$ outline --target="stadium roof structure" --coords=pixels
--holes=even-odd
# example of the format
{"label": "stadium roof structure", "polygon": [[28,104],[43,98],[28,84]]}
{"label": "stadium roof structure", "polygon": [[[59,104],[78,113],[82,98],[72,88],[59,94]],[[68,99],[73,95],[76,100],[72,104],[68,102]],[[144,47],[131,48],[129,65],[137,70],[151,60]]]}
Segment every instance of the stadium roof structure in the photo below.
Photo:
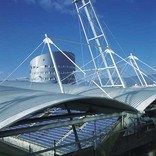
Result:
{"label": "stadium roof structure", "polygon": [[[78,84],[68,85],[62,84],[60,77],[50,44],[51,44],[72,62],[77,69],[82,72],[84,77],[88,74],[60,50],[46,34],[43,42],[28,56],[31,56],[38,48],[42,43],[47,44],[54,67],[56,77],[58,84],[48,83],[35,83],[27,81],[21,81],[17,80],[13,81],[6,81],[10,76],[26,61],[28,57],[4,80],[0,84],[0,139],[3,138],[2,140],[24,148],[30,150],[30,145],[35,145],[35,150],[39,144],[39,148],[44,146],[44,149],[40,149],[32,154],[37,154],[51,151],[50,156],[55,154],[57,148],[58,155],[62,155],[86,148],[96,146],[97,143],[101,144],[108,134],[116,131],[114,130],[126,130],[129,134],[133,131],[135,131],[134,127],[136,123],[139,125],[139,116],[141,121],[142,114],[140,114],[150,108],[155,107],[156,97],[156,87],[148,87],[143,74],[139,68],[132,66],[134,69],[143,87],[127,87],[123,79],[115,62],[113,55],[119,56],[111,49],[90,1],[87,2],[83,0],[80,6],[79,5],[78,0],[74,0],[73,3],[75,4],[91,55],[95,70],[98,79],[89,78],[89,84],[94,84],[95,86],[76,85]],[[93,37],[88,36],[84,27],[80,12],[84,8],[93,34]],[[104,68],[100,64],[100,69],[97,65],[99,60],[96,62],[92,52],[95,46],[89,46],[95,42],[100,53]],[[105,70],[109,79],[106,85],[102,83],[99,70]],[[96,22],[98,26],[94,27],[91,15],[95,15]],[[102,49],[103,41],[106,41],[106,49]],[[104,53],[108,54],[110,59],[105,59]],[[116,76],[119,80],[119,84],[116,83]],[[134,56],[131,55],[135,64],[136,64]],[[131,114],[135,114],[132,119]],[[89,8],[85,6],[90,5],[90,10]],[[110,63],[109,63],[105,60],[110,60]]]}
{"label": "stadium roof structure", "polygon": [[57,84],[47,83],[32,83],[24,81],[6,81],[0,87],[0,93],[1,97],[0,102],[0,129],[7,127],[23,119],[30,115],[52,107],[65,108],[88,112],[89,113],[94,113],[98,114],[103,113],[105,114],[120,113],[125,111],[135,113],[139,111],[144,111],[150,104],[156,100],[156,92],[154,87],[148,88],[105,88],[106,92],[113,98],[108,98],[100,89],[96,87],[92,87],[72,85],[64,85],[65,94],[60,93],[59,87]]}

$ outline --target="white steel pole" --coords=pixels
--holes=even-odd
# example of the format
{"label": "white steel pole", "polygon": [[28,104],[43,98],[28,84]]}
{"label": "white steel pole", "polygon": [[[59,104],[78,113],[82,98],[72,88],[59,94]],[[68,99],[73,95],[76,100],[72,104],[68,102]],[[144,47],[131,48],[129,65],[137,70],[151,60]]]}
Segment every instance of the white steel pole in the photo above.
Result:
{"label": "white steel pole", "polygon": [[54,68],[56,75],[57,80],[62,94],[63,92],[64,94],[64,91],[60,77],[56,63],[54,56],[52,52],[52,50],[50,46],[50,44],[54,44],[53,43],[50,38],[49,39],[46,33],[45,35],[45,40],[44,41],[47,45],[49,50],[53,65],[54,65]]}
{"label": "white steel pole", "polygon": [[[108,69],[105,70],[107,70],[108,76],[110,81],[113,86],[114,86],[114,82],[111,74],[108,68],[107,68],[108,66],[107,62],[104,56],[102,47],[101,46],[99,39],[98,39],[96,31],[93,23],[90,15],[87,7],[83,7],[85,8],[84,9],[86,13],[89,23],[91,28],[96,42],[100,53],[106,68]],[[82,0],[82,4],[85,6],[85,2],[86,1]],[[90,3],[91,5],[91,2]]]}
{"label": "white steel pole", "polygon": [[99,82],[102,87],[102,83],[98,69],[96,64],[92,50],[88,39],[87,33],[86,33],[84,25],[81,17],[80,14],[78,7],[76,3],[78,1],[75,1],[75,5],[78,15],[82,28],[86,39],[87,43],[91,56],[95,69]]}
{"label": "white steel pole", "polygon": [[[72,62],[70,63],[72,63],[85,75],[86,75],[86,71],[85,73],[77,64],[74,64],[76,63],[72,61],[60,48],[53,43],[54,46],[66,57],[67,57],[68,60]],[[113,98],[101,87],[93,80],[91,80],[96,86],[110,98]]]}
{"label": "white steel pole", "polygon": [[130,60],[131,65],[135,72],[142,87],[143,86],[144,86],[137,71],[136,68],[136,66],[135,68],[131,59]]}
{"label": "white steel pole", "polygon": [[[59,47],[57,46],[47,37],[46,40],[46,42],[50,43],[49,42],[55,46],[61,53],[62,51],[62,54],[64,54],[66,58],[67,56],[67,60],[68,58],[70,62],[71,61],[85,76],[87,74],[76,64],[64,53],[63,52]],[[110,98],[112,98],[106,91],[93,80],[91,80],[98,88]],[[48,51],[51,51],[52,54],[51,48],[50,45],[48,46],[50,50]],[[61,80],[60,82],[60,86],[62,86],[62,85]],[[62,91],[63,91],[63,87],[62,87]],[[57,70],[57,65],[56,68]],[[65,92],[61,92],[63,93]],[[52,55],[53,57],[53,54]],[[55,60],[54,61],[55,63]]]}
{"label": "white steel pole", "polygon": [[106,49],[106,52],[109,53],[110,56],[114,65],[116,71],[118,76],[123,88],[126,88],[125,84],[118,69],[114,59],[112,55],[114,52],[110,49]]}
{"label": "white steel pole", "polygon": [[95,11],[93,6],[90,0],[89,1],[92,8],[93,12],[98,24],[101,31],[105,40],[107,47],[108,49],[110,47],[108,41],[104,32],[98,18]]}
{"label": "white steel pole", "polygon": [[136,67],[137,68],[140,75],[143,81],[145,86],[147,87],[148,86],[146,81],[138,65],[136,61],[136,59],[132,54],[132,52],[130,55],[133,60],[134,63]]}

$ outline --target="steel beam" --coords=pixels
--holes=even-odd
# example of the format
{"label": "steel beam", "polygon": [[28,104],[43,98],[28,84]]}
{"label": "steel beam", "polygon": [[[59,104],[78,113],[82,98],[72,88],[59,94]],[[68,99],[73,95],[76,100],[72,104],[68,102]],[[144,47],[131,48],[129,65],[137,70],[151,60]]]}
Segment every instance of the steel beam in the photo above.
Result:
{"label": "steel beam", "polygon": [[16,129],[12,130],[2,131],[0,133],[0,137],[5,137],[19,135],[19,134],[33,132],[43,130],[54,128],[63,127],[71,125],[81,124],[87,122],[98,120],[106,119],[109,118],[122,116],[127,114],[124,112],[122,113],[115,113],[111,115],[107,115],[95,116],[88,116],[80,119],[76,119],[67,121],[55,122],[54,123],[41,125],[33,126],[25,128]]}

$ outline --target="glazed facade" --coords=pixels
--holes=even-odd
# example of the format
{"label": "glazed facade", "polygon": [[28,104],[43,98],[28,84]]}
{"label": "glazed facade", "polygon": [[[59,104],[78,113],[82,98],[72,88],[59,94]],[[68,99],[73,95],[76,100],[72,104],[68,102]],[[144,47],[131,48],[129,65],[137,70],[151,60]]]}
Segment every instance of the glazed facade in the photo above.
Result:
{"label": "glazed facade", "polygon": [[[56,83],[57,81],[55,72],[53,64],[49,53],[45,54],[43,54],[36,57],[32,60],[31,59],[30,66],[30,81],[33,82],[52,82]],[[56,51],[58,52],[54,52],[54,56],[57,66],[61,80],[63,84],[74,83],[75,83],[75,78],[74,74],[72,74],[75,70],[75,66],[60,52]],[[75,62],[75,56],[73,53],[69,52],[64,52],[71,60]]]}

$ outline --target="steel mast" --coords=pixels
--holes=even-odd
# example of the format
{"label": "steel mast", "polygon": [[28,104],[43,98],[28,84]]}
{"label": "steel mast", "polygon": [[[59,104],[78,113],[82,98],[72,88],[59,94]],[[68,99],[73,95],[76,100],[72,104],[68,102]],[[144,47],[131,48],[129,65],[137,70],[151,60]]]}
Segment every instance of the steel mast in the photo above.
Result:
{"label": "steel mast", "polygon": [[[112,50],[111,50],[107,39],[105,35],[101,25],[94,9],[92,4],[90,0],[74,0],[73,3],[75,4],[76,10],[78,14],[79,19],[82,26],[83,31],[87,42],[88,46],[93,62],[97,75],[99,82],[101,86],[105,86],[102,83],[98,67],[94,57],[93,48],[91,45],[92,42],[94,42],[101,56],[103,62],[106,69],[107,73],[111,86],[115,86],[115,82],[113,79],[113,74],[111,73],[111,69],[114,69],[116,74],[120,81],[121,86],[125,89],[125,85],[120,73],[113,57],[113,55]],[[88,22],[91,30],[92,32],[92,36],[90,37],[86,30],[89,29],[85,26],[85,22],[83,21],[83,17],[82,12],[85,13]],[[108,63],[104,54],[109,54],[111,63],[113,66],[108,64]],[[103,42],[107,43],[106,44],[106,51],[103,47]],[[96,27],[95,25],[96,22]]]}
{"label": "steel mast", "polygon": [[148,85],[144,77],[144,74],[146,76],[140,69],[136,61],[137,60],[139,59],[131,53],[129,57],[130,61],[131,64],[138,78],[141,85],[147,87]]}
{"label": "steel mast", "polygon": [[47,44],[49,50],[53,65],[54,65],[54,68],[56,75],[57,80],[62,94],[63,92],[64,94],[64,91],[60,77],[58,69],[56,63],[52,50],[50,44],[53,44],[52,40],[49,38],[48,38],[47,34],[45,34],[45,38],[43,42],[46,44]]}

